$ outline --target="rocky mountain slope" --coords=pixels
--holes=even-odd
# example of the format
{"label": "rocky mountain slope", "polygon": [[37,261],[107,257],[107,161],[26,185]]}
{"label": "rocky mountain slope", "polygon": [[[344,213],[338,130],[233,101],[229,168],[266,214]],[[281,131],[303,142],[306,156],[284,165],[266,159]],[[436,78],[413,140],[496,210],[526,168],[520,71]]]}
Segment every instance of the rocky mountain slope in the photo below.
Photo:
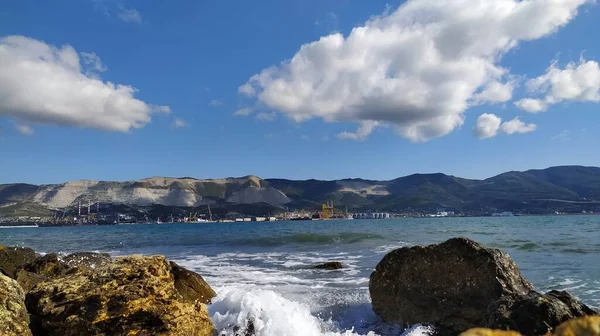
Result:
{"label": "rocky mountain slope", "polygon": [[434,211],[441,208],[463,211],[479,212],[502,210],[533,212],[551,207],[594,209],[600,206],[600,167],[562,166],[539,170],[531,170],[523,172],[508,172],[483,180],[466,179],[442,174],[416,174],[387,181],[379,181],[360,179],[346,179],[330,181],[308,180],[262,179],[256,176],[207,180],[184,178],[153,177],[136,181],[115,182],[105,181],[74,181],[61,184],[49,185],[10,184],[0,185],[0,208],[26,203],[52,208],[61,208],[92,202],[124,204],[140,206],[155,205],[186,207],[199,207],[208,204],[223,207],[238,205],[268,205],[276,208],[301,209],[317,209],[322,202],[333,201],[336,206],[354,209],[369,209],[387,211]]}

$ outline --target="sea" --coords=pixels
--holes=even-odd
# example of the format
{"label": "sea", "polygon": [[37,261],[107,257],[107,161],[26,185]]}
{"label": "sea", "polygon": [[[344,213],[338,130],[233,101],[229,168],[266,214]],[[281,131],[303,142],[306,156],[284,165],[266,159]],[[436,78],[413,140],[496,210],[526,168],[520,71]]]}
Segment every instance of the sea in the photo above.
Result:
{"label": "sea", "polygon": [[[401,247],[438,243],[453,237],[469,237],[487,246],[505,250],[516,261],[521,271],[540,291],[567,290],[590,306],[600,307],[600,216],[532,216],[465,218],[408,218],[377,220],[357,220],[180,224],[153,224],[41,228],[0,228],[0,244],[30,247],[41,253],[88,251],[107,252],[114,256],[136,254],[165,256],[181,265],[202,275],[218,294],[209,307],[209,313],[220,335],[236,335],[236,326],[243,326],[252,318],[256,336],[379,335],[429,335],[433,332],[427,325],[402,326],[386,324],[373,313],[368,290],[369,277],[376,265],[388,251]],[[313,269],[315,265],[330,261],[341,261],[346,267],[340,270],[329,271]]]}

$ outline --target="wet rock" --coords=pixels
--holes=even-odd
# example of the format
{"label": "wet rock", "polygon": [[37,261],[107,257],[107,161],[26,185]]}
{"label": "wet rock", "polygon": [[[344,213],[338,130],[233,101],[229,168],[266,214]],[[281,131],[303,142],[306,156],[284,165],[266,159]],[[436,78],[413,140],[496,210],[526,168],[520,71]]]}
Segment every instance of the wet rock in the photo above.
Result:
{"label": "wet rock", "polygon": [[343,268],[344,266],[341,262],[337,261],[333,261],[335,262],[328,262],[314,266],[315,269],[328,270],[335,270]]}
{"label": "wet rock", "polygon": [[198,301],[192,303],[184,301],[175,288],[171,265],[164,257],[158,256],[150,257],[132,256],[117,259],[113,262],[94,269],[67,275],[60,278],[39,284],[26,295],[26,305],[32,317],[32,328],[36,330],[36,334],[73,336],[78,335],[135,335],[212,336],[213,328],[206,306]]}
{"label": "wet rock", "polygon": [[204,279],[198,274],[182,267],[173,262],[170,262],[172,272],[174,279],[174,285],[176,289],[186,302],[194,302],[197,300],[205,304],[209,304],[216,295],[216,293]]}
{"label": "wet rock", "polygon": [[600,336],[600,316],[588,316],[568,321],[557,327],[554,336]]}
{"label": "wet rock", "polygon": [[27,271],[23,269],[19,269],[15,275],[15,279],[25,292],[29,292],[36,285],[42,282],[50,280],[45,276]]}
{"label": "wet rock", "polygon": [[427,246],[419,246],[396,249],[385,256],[377,266],[375,271],[371,274],[369,288],[372,300],[373,310],[387,322],[413,324],[423,322],[435,323],[440,329],[442,334],[457,334],[469,329],[485,325],[487,309],[490,303],[498,300],[503,297],[522,296],[533,290],[533,285],[522,277],[517,266],[507,254],[497,249],[486,248],[474,241],[464,238],[454,238],[440,244]]}
{"label": "wet rock", "polygon": [[30,336],[31,332],[29,328],[29,317],[26,310],[24,302],[24,293],[22,288],[18,285],[16,281],[0,273],[0,335],[7,336]]}
{"label": "wet rock", "polygon": [[36,252],[29,248],[17,247],[7,247],[0,244],[0,272],[12,278],[14,278],[16,270],[33,261],[37,258]]}
{"label": "wet rock", "polygon": [[36,259],[32,262],[28,264],[23,267],[26,271],[38,274],[44,276],[48,278],[55,278],[63,276],[71,269],[68,265],[61,261],[59,257],[56,253],[50,253]]}
{"label": "wet rock", "polygon": [[474,328],[466,331],[460,334],[460,336],[522,336],[519,332],[507,330],[495,330],[483,328]]}
{"label": "wet rock", "polygon": [[84,252],[78,252],[66,256],[61,260],[70,267],[89,268],[93,269],[97,267],[105,265],[113,261],[110,255],[106,253]]}
{"label": "wet rock", "polygon": [[597,312],[580,302],[567,292],[561,291],[551,291],[543,295],[534,291],[522,297],[505,297],[491,304],[489,308],[487,326],[491,328],[516,330],[526,335],[543,335],[551,331],[559,325],[564,322],[578,317],[597,314]]}

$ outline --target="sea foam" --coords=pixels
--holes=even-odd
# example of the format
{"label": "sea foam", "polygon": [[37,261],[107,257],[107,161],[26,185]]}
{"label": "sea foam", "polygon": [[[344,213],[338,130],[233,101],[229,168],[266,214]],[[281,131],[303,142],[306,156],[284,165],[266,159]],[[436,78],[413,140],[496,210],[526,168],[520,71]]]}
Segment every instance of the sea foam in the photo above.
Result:
{"label": "sea foam", "polygon": [[228,287],[220,290],[217,296],[209,307],[211,318],[220,336],[230,336],[243,335],[245,329],[252,323],[254,335],[259,336],[369,336],[405,335],[410,336],[430,335],[432,330],[427,327],[417,325],[403,332],[399,326],[389,326],[381,333],[373,331],[348,329],[344,330],[334,321],[330,319],[322,319],[312,314],[309,305],[287,299],[274,291],[258,289],[241,289],[233,287]]}

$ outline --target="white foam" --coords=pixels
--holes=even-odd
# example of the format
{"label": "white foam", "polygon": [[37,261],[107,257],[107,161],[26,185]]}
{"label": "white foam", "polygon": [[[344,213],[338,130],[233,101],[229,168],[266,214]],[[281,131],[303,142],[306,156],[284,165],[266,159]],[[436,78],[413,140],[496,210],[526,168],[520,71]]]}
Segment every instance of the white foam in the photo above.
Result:
{"label": "white foam", "polygon": [[[363,333],[352,328],[341,331],[334,321],[321,319],[313,315],[309,306],[298,302],[289,300],[273,291],[258,289],[245,290],[232,287],[222,289],[209,307],[211,318],[220,336],[233,336],[239,333],[238,328],[245,330],[251,321],[254,328],[254,336],[357,336],[361,335],[374,336],[379,335],[374,331],[367,331]],[[426,327],[416,326],[401,334],[407,336],[431,335],[432,330]],[[386,333],[381,335],[400,335],[398,328],[390,327]]]}

